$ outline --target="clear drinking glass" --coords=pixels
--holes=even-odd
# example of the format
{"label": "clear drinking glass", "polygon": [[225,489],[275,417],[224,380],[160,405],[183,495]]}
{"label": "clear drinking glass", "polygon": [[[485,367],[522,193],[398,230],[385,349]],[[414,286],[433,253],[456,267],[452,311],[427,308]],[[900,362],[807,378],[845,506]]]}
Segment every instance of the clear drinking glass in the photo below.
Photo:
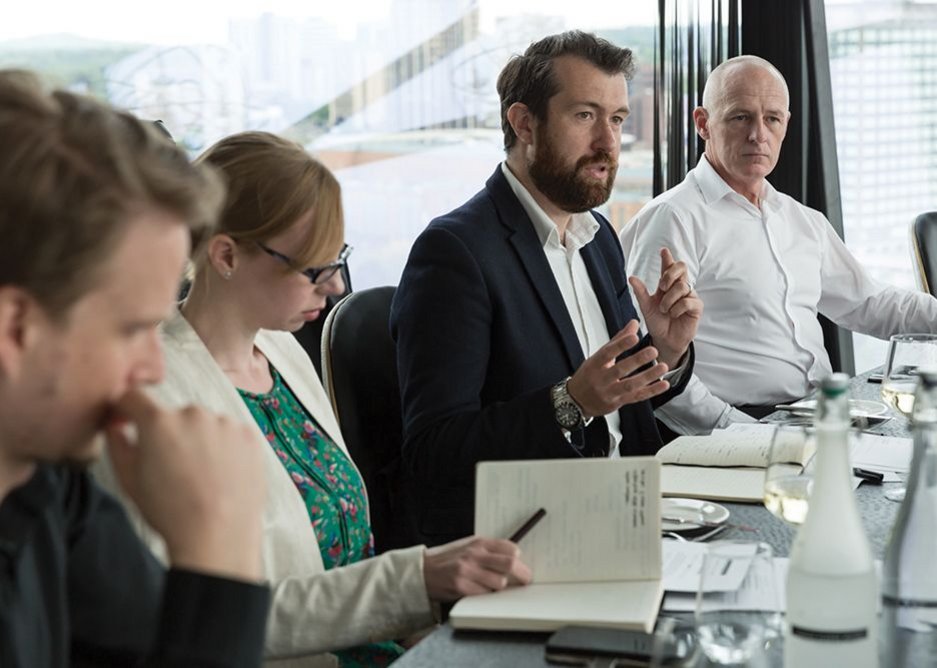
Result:
{"label": "clear drinking glass", "polygon": [[[925,334],[903,334],[895,335],[890,338],[883,375],[881,395],[885,402],[908,418],[913,414],[914,394],[917,383],[917,371],[918,367],[937,366],[937,334]],[[885,497],[893,501],[902,501],[906,490],[902,487],[886,491]]]}
{"label": "clear drinking glass", "polygon": [[778,425],[773,435],[767,459],[763,501],[766,509],[783,521],[792,526],[800,526],[807,514],[809,499],[813,484],[813,477],[809,471],[809,465],[816,447],[814,434],[802,426],[790,426]]}
{"label": "clear drinking glass", "polygon": [[[745,543],[738,541],[720,541],[709,545],[703,561],[695,613],[697,642],[702,653],[712,665],[745,666],[764,668],[768,665],[768,648],[771,642],[781,637],[777,572],[774,568],[771,546],[765,543]],[[736,591],[710,591],[719,578],[733,568],[746,568],[746,576],[741,588]]]}
{"label": "clear drinking glass", "polygon": [[648,664],[648,668],[670,668],[696,666],[698,658],[698,650],[694,620],[689,617],[668,617],[660,616],[655,627],[651,653]]}
{"label": "clear drinking glass", "polygon": [[924,366],[937,366],[937,334],[900,334],[890,337],[883,375],[881,394],[884,401],[910,419],[912,413],[917,379],[917,368]]}

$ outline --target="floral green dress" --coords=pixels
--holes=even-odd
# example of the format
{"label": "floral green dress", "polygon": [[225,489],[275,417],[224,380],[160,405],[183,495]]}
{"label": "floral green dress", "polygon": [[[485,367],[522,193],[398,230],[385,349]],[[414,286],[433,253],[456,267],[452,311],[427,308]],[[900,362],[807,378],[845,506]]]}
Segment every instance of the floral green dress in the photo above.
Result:
{"label": "floral green dress", "polygon": [[[255,420],[303,498],[316,536],[325,568],[329,569],[354,563],[374,555],[373,538],[367,516],[367,502],[363,481],[350,460],[301,405],[272,364],[270,370],[274,382],[271,391],[261,394],[238,390]],[[373,666],[386,666],[403,653],[402,647],[392,642],[369,644],[336,652],[342,667]]]}

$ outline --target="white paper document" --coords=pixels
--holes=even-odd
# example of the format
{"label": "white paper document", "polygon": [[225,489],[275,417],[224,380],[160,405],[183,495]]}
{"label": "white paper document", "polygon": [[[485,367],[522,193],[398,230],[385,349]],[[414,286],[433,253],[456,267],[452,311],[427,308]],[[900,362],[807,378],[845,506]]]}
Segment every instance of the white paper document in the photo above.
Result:
{"label": "white paper document", "polygon": [[[706,544],[664,540],[663,545],[663,577],[664,589],[668,592],[685,592],[694,594],[699,588],[704,559],[707,549]],[[742,585],[748,573],[751,560],[746,558],[728,559],[719,561],[708,560],[706,578],[708,592],[726,592],[738,590]],[[756,544],[738,544],[738,557],[750,557],[755,554]]]}
{"label": "white paper document", "polygon": [[893,437],[870,434],[861,434],[860,438],[851,440],[851,465],[881,472],[890,472],[903,473],[909,470],[913,447],[912,438]]}
{"label": "white paper document", "polygon": [[[789,559],[776,557],[769,562],[762,560],[756,561],[754,567],[750,569],[739,588],[734,591],[708,593],[704,599],[703,606],[705,611],[726,610],[783,612],[786,608],[785,587]],[[693,612],[696,607],[696,594],[672,592],[668,591],[665,596],[662,609],[671,612]]]}

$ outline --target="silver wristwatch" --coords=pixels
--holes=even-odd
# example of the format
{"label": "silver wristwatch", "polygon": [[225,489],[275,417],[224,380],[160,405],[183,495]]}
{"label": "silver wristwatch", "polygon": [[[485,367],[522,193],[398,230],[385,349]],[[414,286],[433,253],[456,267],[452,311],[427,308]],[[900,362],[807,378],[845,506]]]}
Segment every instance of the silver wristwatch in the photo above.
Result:
{"label": "silver wristwatch", "polygon": [[558,383],[551,389],[551,393],[554,409],[555,418],[558,424],[564,429],[568,431],[574,431],[580,429],[585,426],[585,419],[581,408],[570,395],[567,388],[568,378]]}

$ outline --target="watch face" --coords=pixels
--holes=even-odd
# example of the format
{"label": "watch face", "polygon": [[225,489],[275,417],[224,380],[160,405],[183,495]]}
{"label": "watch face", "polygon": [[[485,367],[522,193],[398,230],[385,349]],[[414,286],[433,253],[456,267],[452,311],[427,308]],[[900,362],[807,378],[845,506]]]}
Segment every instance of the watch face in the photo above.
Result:
{"label": "watch face", "polygon": [[574,403],[566,401],[559,403],[556,407],[556,417],[559,424],[564,428],[570,430],[574,429],[580,426],[581,422],[581,414],[578,408]]}

